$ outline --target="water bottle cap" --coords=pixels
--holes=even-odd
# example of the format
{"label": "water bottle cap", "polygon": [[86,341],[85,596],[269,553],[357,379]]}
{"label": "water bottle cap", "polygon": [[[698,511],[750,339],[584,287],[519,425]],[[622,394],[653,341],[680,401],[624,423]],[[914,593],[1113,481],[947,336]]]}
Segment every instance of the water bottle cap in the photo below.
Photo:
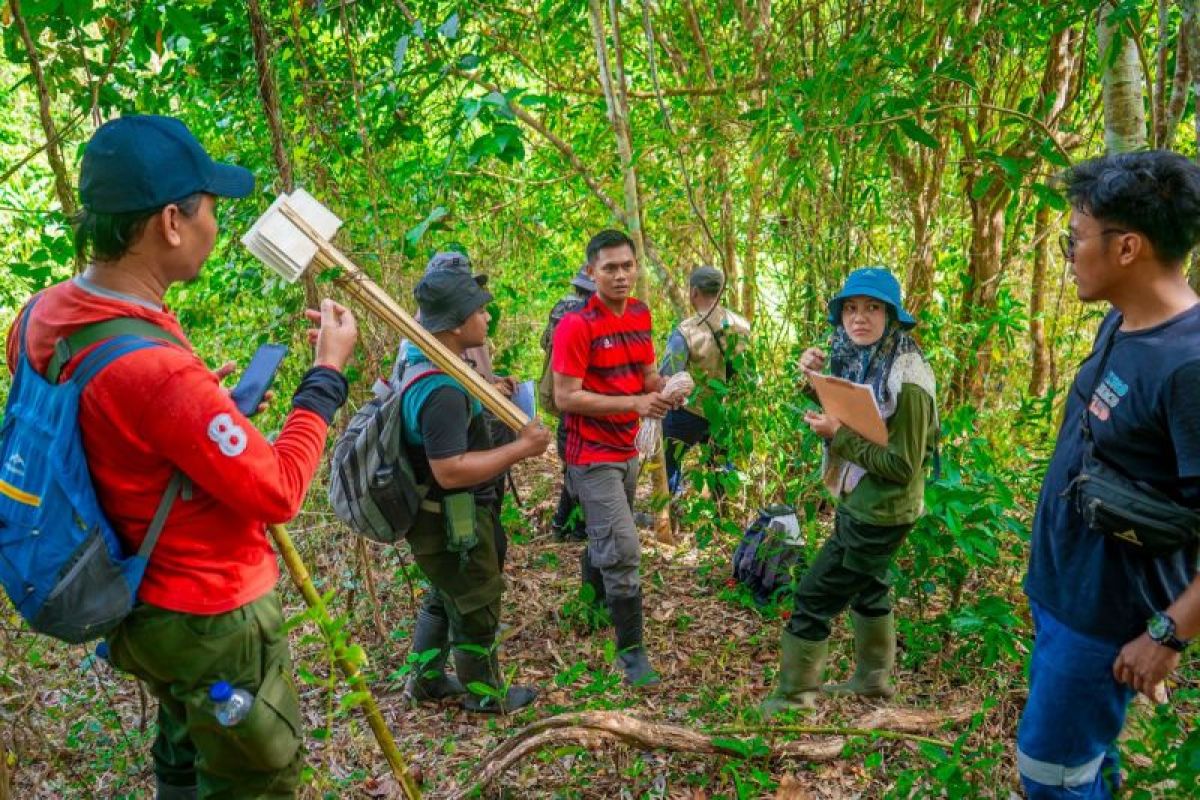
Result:
{"label": "water bottle cap", "polygon": [[218,703],[222,703],[230,699],[233,693],[233,687],[227,681],[218,681],[211,686],[209,696],[211,700]]}
{"label": "water bottle cap", "polygon": [[101,640],[96,646],[94,651],[97,658],[108,661],[110,655],[109,646],[106,640]]}

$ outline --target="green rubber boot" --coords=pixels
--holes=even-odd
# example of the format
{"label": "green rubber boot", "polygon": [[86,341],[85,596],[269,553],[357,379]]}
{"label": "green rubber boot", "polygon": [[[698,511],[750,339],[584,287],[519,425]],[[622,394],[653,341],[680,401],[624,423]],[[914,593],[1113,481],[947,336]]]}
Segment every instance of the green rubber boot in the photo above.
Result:
{"label": "green rubber boot", "polygon": [[893,611],[879,617],[866,617],[852,612],[854,631],[856,668],[850,681],[822,687],[827,694],[843,696],[852,694],[864,697],[890,699],[897,692],[891,680],[895,660],[896,644],[895,617]]}
{"label": "green rubber boot", "polygon": [[759,707],[764,717],[768,718],[785,709],[811,710],[816,707],[816,701],[820,692],[821,680],[828,654],[828,639],[814,642],[802,639],[784,630],[781,640],[781,664],[778,676],[778,685],[768,698]]}

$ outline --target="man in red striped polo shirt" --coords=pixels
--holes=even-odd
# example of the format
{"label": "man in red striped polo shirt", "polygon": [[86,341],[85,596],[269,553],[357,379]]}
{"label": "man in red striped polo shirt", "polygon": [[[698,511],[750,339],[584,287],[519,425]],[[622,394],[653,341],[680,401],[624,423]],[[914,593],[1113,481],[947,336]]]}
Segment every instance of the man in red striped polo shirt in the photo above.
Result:
{"label": "man in red striped polo shirt", "polygon": [[589,541],[582,560],[583,580],[596,588],[597,599],[606,598],[615,627],[618,658],[628,683],[637,686],[657,684],[659,679],[650,664],[643,645],[642,597],[639,572],[640,544],[632,509],[638,473],[638,454],[634,443],[641,417],[662,417],[673,405],[661,395],[663,380],[658,374],[651,334],[651,315],[647,306],[630,295],[639,270],[632,241],[622,232],[606,229],[592,238],[587,247],[587,271],[597,290],[583,308],[565,315],[555,331],[552,353],[555,398],[567,431],[565,454],[568,487],[582,504]]}

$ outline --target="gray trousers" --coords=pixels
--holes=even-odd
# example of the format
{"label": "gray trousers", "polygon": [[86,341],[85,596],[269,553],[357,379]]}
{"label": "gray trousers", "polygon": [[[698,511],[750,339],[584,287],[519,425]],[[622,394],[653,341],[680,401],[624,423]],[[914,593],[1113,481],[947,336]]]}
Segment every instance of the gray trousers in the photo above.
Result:
{"label": "gray trousers", "polygon": [[591,564],[602,572],[606,594],[610,597],[631,597],[640,592],[640,542],[633,516],[633,508],[638,472],[638,459],[634,458],[623,462],[599,463],[580,466],[568,464],[566,479],[569,492],[578,498],[583,509],[588,539],[588,553]]}

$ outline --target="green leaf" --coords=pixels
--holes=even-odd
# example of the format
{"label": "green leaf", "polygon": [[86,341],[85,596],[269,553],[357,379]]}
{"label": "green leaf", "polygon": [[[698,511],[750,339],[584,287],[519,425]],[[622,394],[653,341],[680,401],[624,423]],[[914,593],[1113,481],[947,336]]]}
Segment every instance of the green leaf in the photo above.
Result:
{"label": "green leaf", "polygon": [[36,17],[50,14],[57,10],[61,4],[61,0],[25,0],[21,5],[21,11],[26,20],[30,20]]}
{"label": "green leaf", "polygon": [[1069,205],[1065,198],[1057,191],[1051,187],[1041,183],[1034,183],[1031,188],[1033,192],[1043,204],[1057,211],[1068,211]]}
{"label": "green leaf", "polygon": [[366,691],[356,691],[348,694],[342,697],[339,703],[339,711],[347,711],[360,705],[367,701],[370,697],[370,692]]}
{"label": "green leaf", "polygon": [[197,21],[188,11],[184,10],[173,4],[167,4],[165,8],[166,18],[170,26],[193,42],[200,43],[204,37],[203,30]]}
{"label": "green leaf", "polygon": [[748,758],[752,750],[751,746],[739,739],[724,737],[713,737],[709,740],[713,746],[724,750],[731,751],[743,758]]}
{"label": "green leaf", "polygon": [[446,208],[442,206],[436,206],[424,220],[405,234],[405,238],[410,245],[415,246],[423,237],[431,226],[447,216],[448,212]]}
{"label": "green leaf", "polygon": [[915,142],[931,149],[936,150],[940,148],[940,144],[934,136],[909,119],[902,119],[898,121],[899,127],[906,136]]}
{"label": "green leaf", "polygon": [[1039,149],[1039,154],[1050,163],[1062,168],[1066,168],[1070,166],[1070,161],[1060,150],[1051,138],[1047,137],[1043,142]]}
{"label": "green leaf", "polygon": [[490,697],[499,699],[503,699],[507,694],[501,689],[476,680],[468,684],[466,688],[473,694],[484,697]]}
{"label": "green leaf", "polygon": [[78,25],[83,23],[88,13],[92,8],[92,0],[62,0],[62,5],[63,13],[73,22]]}
{"label": "green leaf", "polygon": [[978,200],[982,198],[989,190],[996,178],[995,173],[988,173],[980,178],[974,185],[971,190],[971,195],[973,199]]}

